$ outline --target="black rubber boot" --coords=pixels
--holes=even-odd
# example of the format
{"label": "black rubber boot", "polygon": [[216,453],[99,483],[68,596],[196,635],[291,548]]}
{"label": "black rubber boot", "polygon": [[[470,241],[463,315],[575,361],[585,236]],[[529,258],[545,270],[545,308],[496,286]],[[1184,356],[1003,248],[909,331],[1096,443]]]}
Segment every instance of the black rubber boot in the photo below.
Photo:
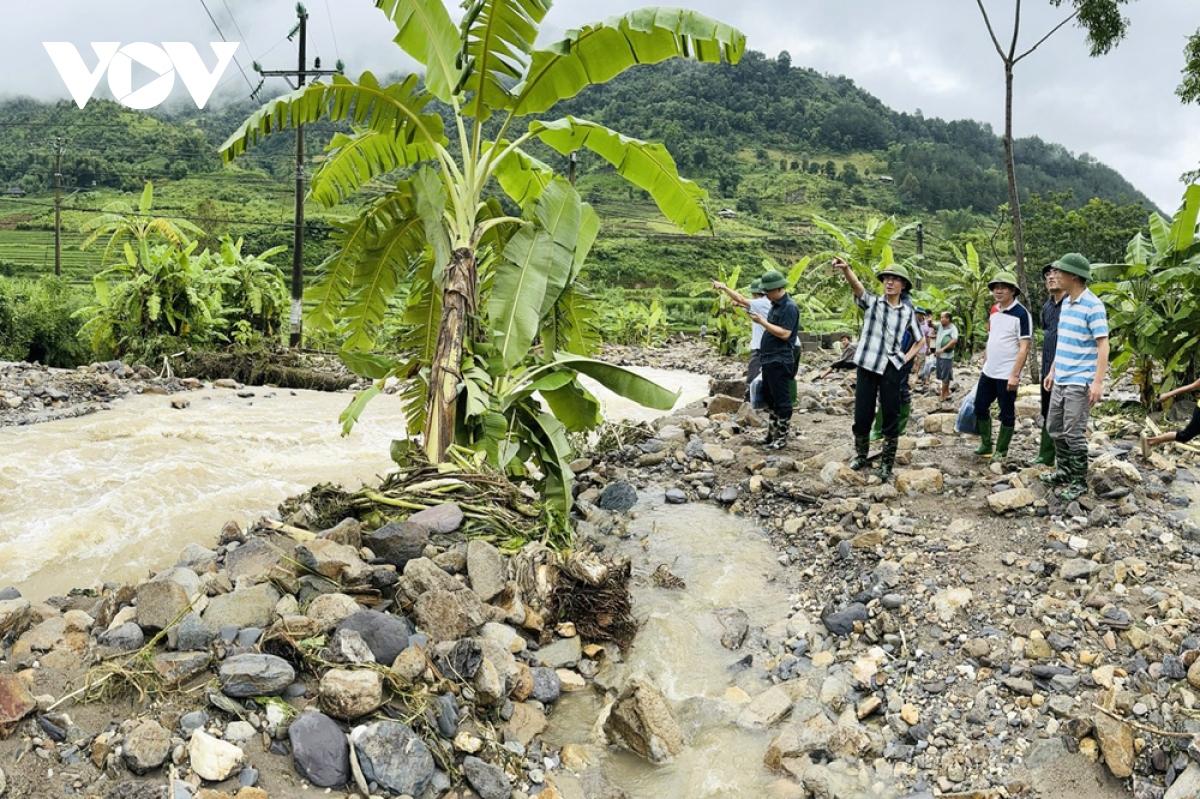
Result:
{"label": "black rubber boot", "polygon": [[884,440],[882,451],[880,457],[880,464],[876,472],[881,481],[886,482],[892,477],[893,470],[898,447],[898,438],[888,438]]}
{"label": "black rubber boot", "polygon": [[869,437],[865,436],[855,437],[855,455],[849,464],[849,468],[855,471],[860,471],[864,469],[868,466],[868,458],[870,442]]}

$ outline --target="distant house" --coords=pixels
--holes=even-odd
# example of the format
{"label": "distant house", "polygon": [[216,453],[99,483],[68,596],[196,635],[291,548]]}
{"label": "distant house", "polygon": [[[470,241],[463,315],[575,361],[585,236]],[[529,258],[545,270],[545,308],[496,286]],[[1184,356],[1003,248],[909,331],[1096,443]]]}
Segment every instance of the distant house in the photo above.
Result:
{"label": "distant house", "polygon": [[11,187],[4,192],[5,197],[16,198],[22,198],[26,196],[27,192],[19,187]]}
{"label": "distant house", "polygon": [[718,211],[718,216],[722,218],[729,219],[735,218],[737,214],[734,210],[726,208]]}
{"label": "distant house", "polygon": [[894,183],[894,177],[887,175],[879,175],[877,178],[880,183],[890,184]]}

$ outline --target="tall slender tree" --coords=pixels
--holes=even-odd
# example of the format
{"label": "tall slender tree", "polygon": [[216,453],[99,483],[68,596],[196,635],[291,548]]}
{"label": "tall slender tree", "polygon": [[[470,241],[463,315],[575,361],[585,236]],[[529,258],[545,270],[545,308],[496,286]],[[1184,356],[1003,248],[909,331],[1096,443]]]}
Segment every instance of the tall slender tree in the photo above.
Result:
{"label": "tall slender tree", "polygon": [[976,0],[991,40],[1003,64],[1005,79],[1005,127],[1003,138],[1016,261],[1016,272],[1021,289],[1028,297],[1028,288],[1024,265],[1024,240],[1013,147],[1013,107],[1014,73],[1016,65],[1034,52],[1053,35],[1071,22],[1086,31],[1090,55],[1097,56],[1107,53],[1123,39],[1129,22],[1121,13],[1121,7],[1131,0],[1048,0],[1053,7],[1069,6],[1072,12],[1023,51],[1020,44],[1022,0],[1013,0],[1013,25],[1011,38],[1006,45],[1001,43],[983,0]]}

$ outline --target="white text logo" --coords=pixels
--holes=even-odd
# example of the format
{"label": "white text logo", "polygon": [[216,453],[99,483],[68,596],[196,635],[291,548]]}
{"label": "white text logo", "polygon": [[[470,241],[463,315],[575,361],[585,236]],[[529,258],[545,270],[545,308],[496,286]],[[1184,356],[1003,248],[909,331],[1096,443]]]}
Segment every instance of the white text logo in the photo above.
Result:
{"label": "white text logo", "polygon": [[[119,42],[92,42],[91,46],[98,60],[94,70],[88,69],[74,44],[66,42],[43,42],[45,47],[79,108],[84,108],[107,68],[108,84],[116,100],[129,108],[144,110],[158,105],[170,95],[176,71],[199,108],[204,107],[240,43],[234,42],[215,42],[209,43],[218,59],[215,68],[210,72],[192,44],[184,42],[164,42],[161,47],[145,42],[133,42],[122,47]],[[132,87],[132,68],[134,60],[159,76],[135,91]]]}

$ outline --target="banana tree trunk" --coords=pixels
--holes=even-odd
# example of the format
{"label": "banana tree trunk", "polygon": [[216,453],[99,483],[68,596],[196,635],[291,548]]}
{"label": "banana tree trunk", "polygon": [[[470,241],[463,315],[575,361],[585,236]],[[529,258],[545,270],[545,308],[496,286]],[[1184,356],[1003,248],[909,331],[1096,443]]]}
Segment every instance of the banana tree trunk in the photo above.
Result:
{"label": "banana tree trunk", "polygon": [[445,275],[440,326],[431,367],[425,436],[425,452],[432,464],[444,461],[446,451],[454,440],[457,400],[461,378],[461,367],[463,356],[463,342],[469,322],[475,314],[477,273],[474,251],[468,247],[453,250]]}

